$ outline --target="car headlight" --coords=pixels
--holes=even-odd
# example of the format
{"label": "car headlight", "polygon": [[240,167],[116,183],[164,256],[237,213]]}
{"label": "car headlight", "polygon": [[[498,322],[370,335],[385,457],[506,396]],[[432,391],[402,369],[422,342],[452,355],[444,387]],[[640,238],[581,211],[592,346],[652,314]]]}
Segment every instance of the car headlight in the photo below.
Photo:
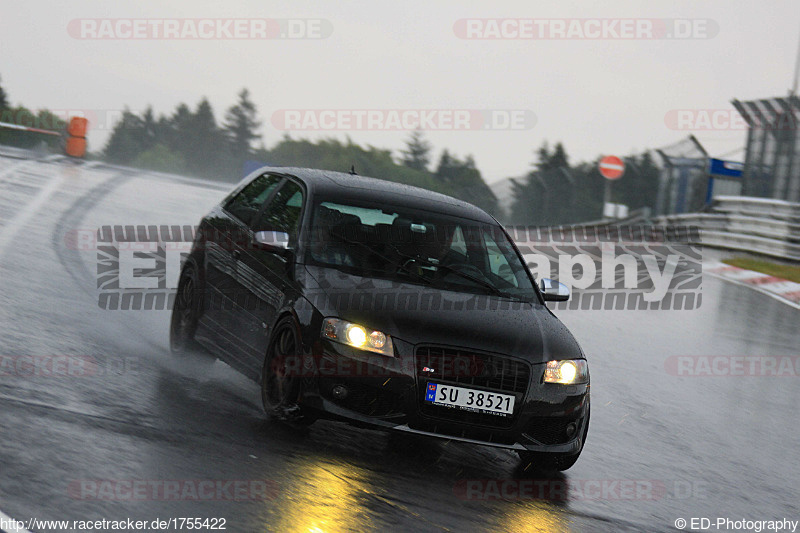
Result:
{"label": "car headlight", "polygon": [[588,367],[587,361],[583,359],[573,359],[571,360],[556,360],[547,362],[544,377],[544,383],[572,384],[587,383],[589,378]]}
{"label": "car headlight", "polygon": [[379,331],[370,329],[358,324],[335,318],[327,318],[323,320],[322,337],[363,350],[371,351],[392,357],[394,356],[393,346],[391,337]]}

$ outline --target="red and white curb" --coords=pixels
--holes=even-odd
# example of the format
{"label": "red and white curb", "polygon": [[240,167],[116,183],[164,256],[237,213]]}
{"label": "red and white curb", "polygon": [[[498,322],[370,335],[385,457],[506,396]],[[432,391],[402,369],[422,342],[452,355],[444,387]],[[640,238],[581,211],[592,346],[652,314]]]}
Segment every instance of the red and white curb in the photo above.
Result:
{"label": "red and white curb", "polygon": [[800,309],[800,283],[793,282],[762,273],[753,271],[730,265],[717,261],[712,261],[703,264],[703,273],[749,287],[781,301],[793,307]]}

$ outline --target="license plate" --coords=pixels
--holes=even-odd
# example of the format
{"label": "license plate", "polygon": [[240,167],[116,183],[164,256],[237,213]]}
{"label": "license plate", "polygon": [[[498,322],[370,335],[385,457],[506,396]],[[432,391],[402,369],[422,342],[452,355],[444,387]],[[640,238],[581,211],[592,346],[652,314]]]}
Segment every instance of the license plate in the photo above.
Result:
{"label": "license plate", "polygon": [[504,415],[512,415],[516,396],[506,394],[496,393],[428,382],[426,390],[425,401],[435,405],[446,406],[471,411]]}

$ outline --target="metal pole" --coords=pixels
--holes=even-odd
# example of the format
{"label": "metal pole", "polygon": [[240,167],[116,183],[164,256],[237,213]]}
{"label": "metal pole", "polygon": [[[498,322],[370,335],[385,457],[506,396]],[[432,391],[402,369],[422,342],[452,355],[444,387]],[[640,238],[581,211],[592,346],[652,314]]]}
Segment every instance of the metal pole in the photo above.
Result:
{"label": "metal pole", "polygon": [[605,180],[604,193],[603,206],[603,210],[602,215],[604,219],[607,218],[605,214],[606,209],[606,205],[611,202],[611,182],[612,180],[604,178]]}

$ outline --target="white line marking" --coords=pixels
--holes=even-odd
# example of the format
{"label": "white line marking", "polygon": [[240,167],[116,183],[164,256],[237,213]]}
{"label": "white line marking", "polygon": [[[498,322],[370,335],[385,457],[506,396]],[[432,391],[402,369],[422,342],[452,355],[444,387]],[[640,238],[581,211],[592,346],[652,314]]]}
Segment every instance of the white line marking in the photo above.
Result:
{"label": "white line marking", "polygon": [[58,188],[64,180],[64,175],[59,175],[53,179],[42,188],[29,204],[28,204],[4,227],[0,233],[0,257],[1,259],[6,248],[12,241],[15,236],[36,213],[49,199]]}
{"label": "white line marking", "polygon": [[[28,530],[19,528],[5,528],[0,530],[6,533],[30,533]],[[1,521],[7,524],[11,522],[13,519],[7,515],[0,511],[0,521]],[[14,522],[18,522],[15,519]]]}

